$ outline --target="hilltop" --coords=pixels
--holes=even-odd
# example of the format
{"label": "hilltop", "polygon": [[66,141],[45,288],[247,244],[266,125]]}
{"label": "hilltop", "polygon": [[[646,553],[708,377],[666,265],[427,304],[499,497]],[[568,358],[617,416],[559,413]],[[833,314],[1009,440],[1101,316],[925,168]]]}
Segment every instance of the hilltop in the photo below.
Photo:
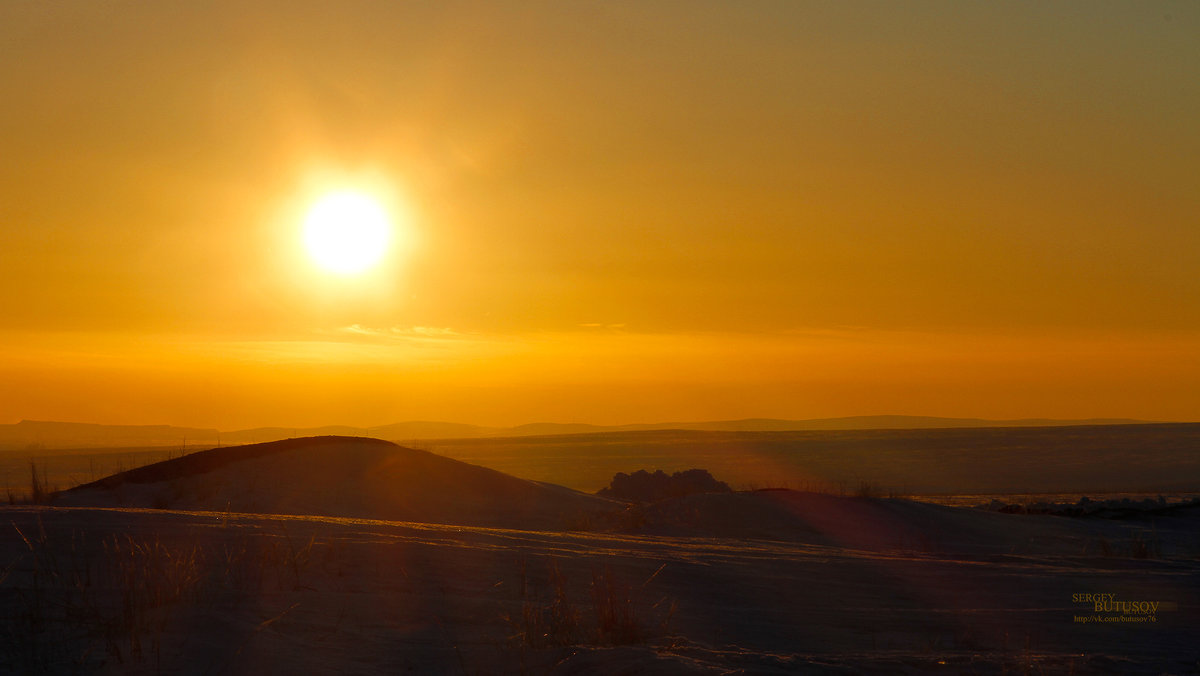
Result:
{"label": "hilltop", "polygon": [[500,472],[377,439],[322,436],[208,450],[130,470],[62,492],[54,504],[75,507],[130,507],[366,518],[462,525],[560,529],[573,522],[620,510],[618,503],[558,486],[521,479]]}

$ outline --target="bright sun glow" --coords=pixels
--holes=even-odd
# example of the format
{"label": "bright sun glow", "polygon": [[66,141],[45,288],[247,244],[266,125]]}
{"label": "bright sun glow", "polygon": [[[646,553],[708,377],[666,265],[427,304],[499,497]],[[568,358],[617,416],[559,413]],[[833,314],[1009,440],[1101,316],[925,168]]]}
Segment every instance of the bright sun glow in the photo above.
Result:
{"label": "bright sun glow", "polygon": [[386,212],[377,200],[358,192],[337,192],[322,197],[309,210],[304,222],[304,244],[310,256],[324,269],[340,274],[352,274],[364,271],[378,263],[386,252],[390,242],[392,226]]}

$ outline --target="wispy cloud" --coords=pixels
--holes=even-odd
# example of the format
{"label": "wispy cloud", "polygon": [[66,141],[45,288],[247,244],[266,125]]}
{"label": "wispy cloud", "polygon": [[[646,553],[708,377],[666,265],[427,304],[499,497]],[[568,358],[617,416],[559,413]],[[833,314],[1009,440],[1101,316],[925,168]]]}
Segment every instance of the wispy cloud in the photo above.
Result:
{"label": "wispy cloud", "polygon": [[449,327],[433,327],[423,326],[401,327],[370,327],[357,324],[353,324],[336,329],[335,333],[346,336],[358,336],[383,340],[445,339],[463,338],[464,334],[460,333]]}

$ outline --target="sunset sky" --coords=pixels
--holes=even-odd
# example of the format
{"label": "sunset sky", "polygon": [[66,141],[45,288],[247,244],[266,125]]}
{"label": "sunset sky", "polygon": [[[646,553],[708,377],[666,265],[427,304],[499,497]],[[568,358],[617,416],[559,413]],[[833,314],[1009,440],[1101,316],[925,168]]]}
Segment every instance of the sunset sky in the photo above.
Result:
{"label": "sunset sky", "polygon": [[[1200,420],[1200,4],[1193,2],[611,2],[547,3],[255,2],[11,2],[0,9],[0,424],[26,419],[240,428],[261,425],[379,424],[420,419],[499,425],[539,421],[621,423],[765,417],[802,418],[871,414]],[[340,190],[371,196],[391,220],[390,245],[379,264],[356,274],[321,269],[304,245],[304,222],[314,202]]]}

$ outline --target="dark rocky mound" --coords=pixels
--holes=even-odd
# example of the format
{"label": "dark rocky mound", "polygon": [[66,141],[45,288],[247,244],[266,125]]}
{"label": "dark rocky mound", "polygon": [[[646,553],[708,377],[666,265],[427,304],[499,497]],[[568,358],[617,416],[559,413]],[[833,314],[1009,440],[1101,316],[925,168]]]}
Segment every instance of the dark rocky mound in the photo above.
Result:
{"label": "dark rocky mound", "polygon": [[644,470],[639,470],[631,474],[620,472],[615,474],[609,486],[599,491],[598,495],[611,498],[637,502],[652,502],[702,493],[730,493],[732,489],[725,483],[717,480],[705,469],[690,469],[668,475],[660,470],[650,473]]}

